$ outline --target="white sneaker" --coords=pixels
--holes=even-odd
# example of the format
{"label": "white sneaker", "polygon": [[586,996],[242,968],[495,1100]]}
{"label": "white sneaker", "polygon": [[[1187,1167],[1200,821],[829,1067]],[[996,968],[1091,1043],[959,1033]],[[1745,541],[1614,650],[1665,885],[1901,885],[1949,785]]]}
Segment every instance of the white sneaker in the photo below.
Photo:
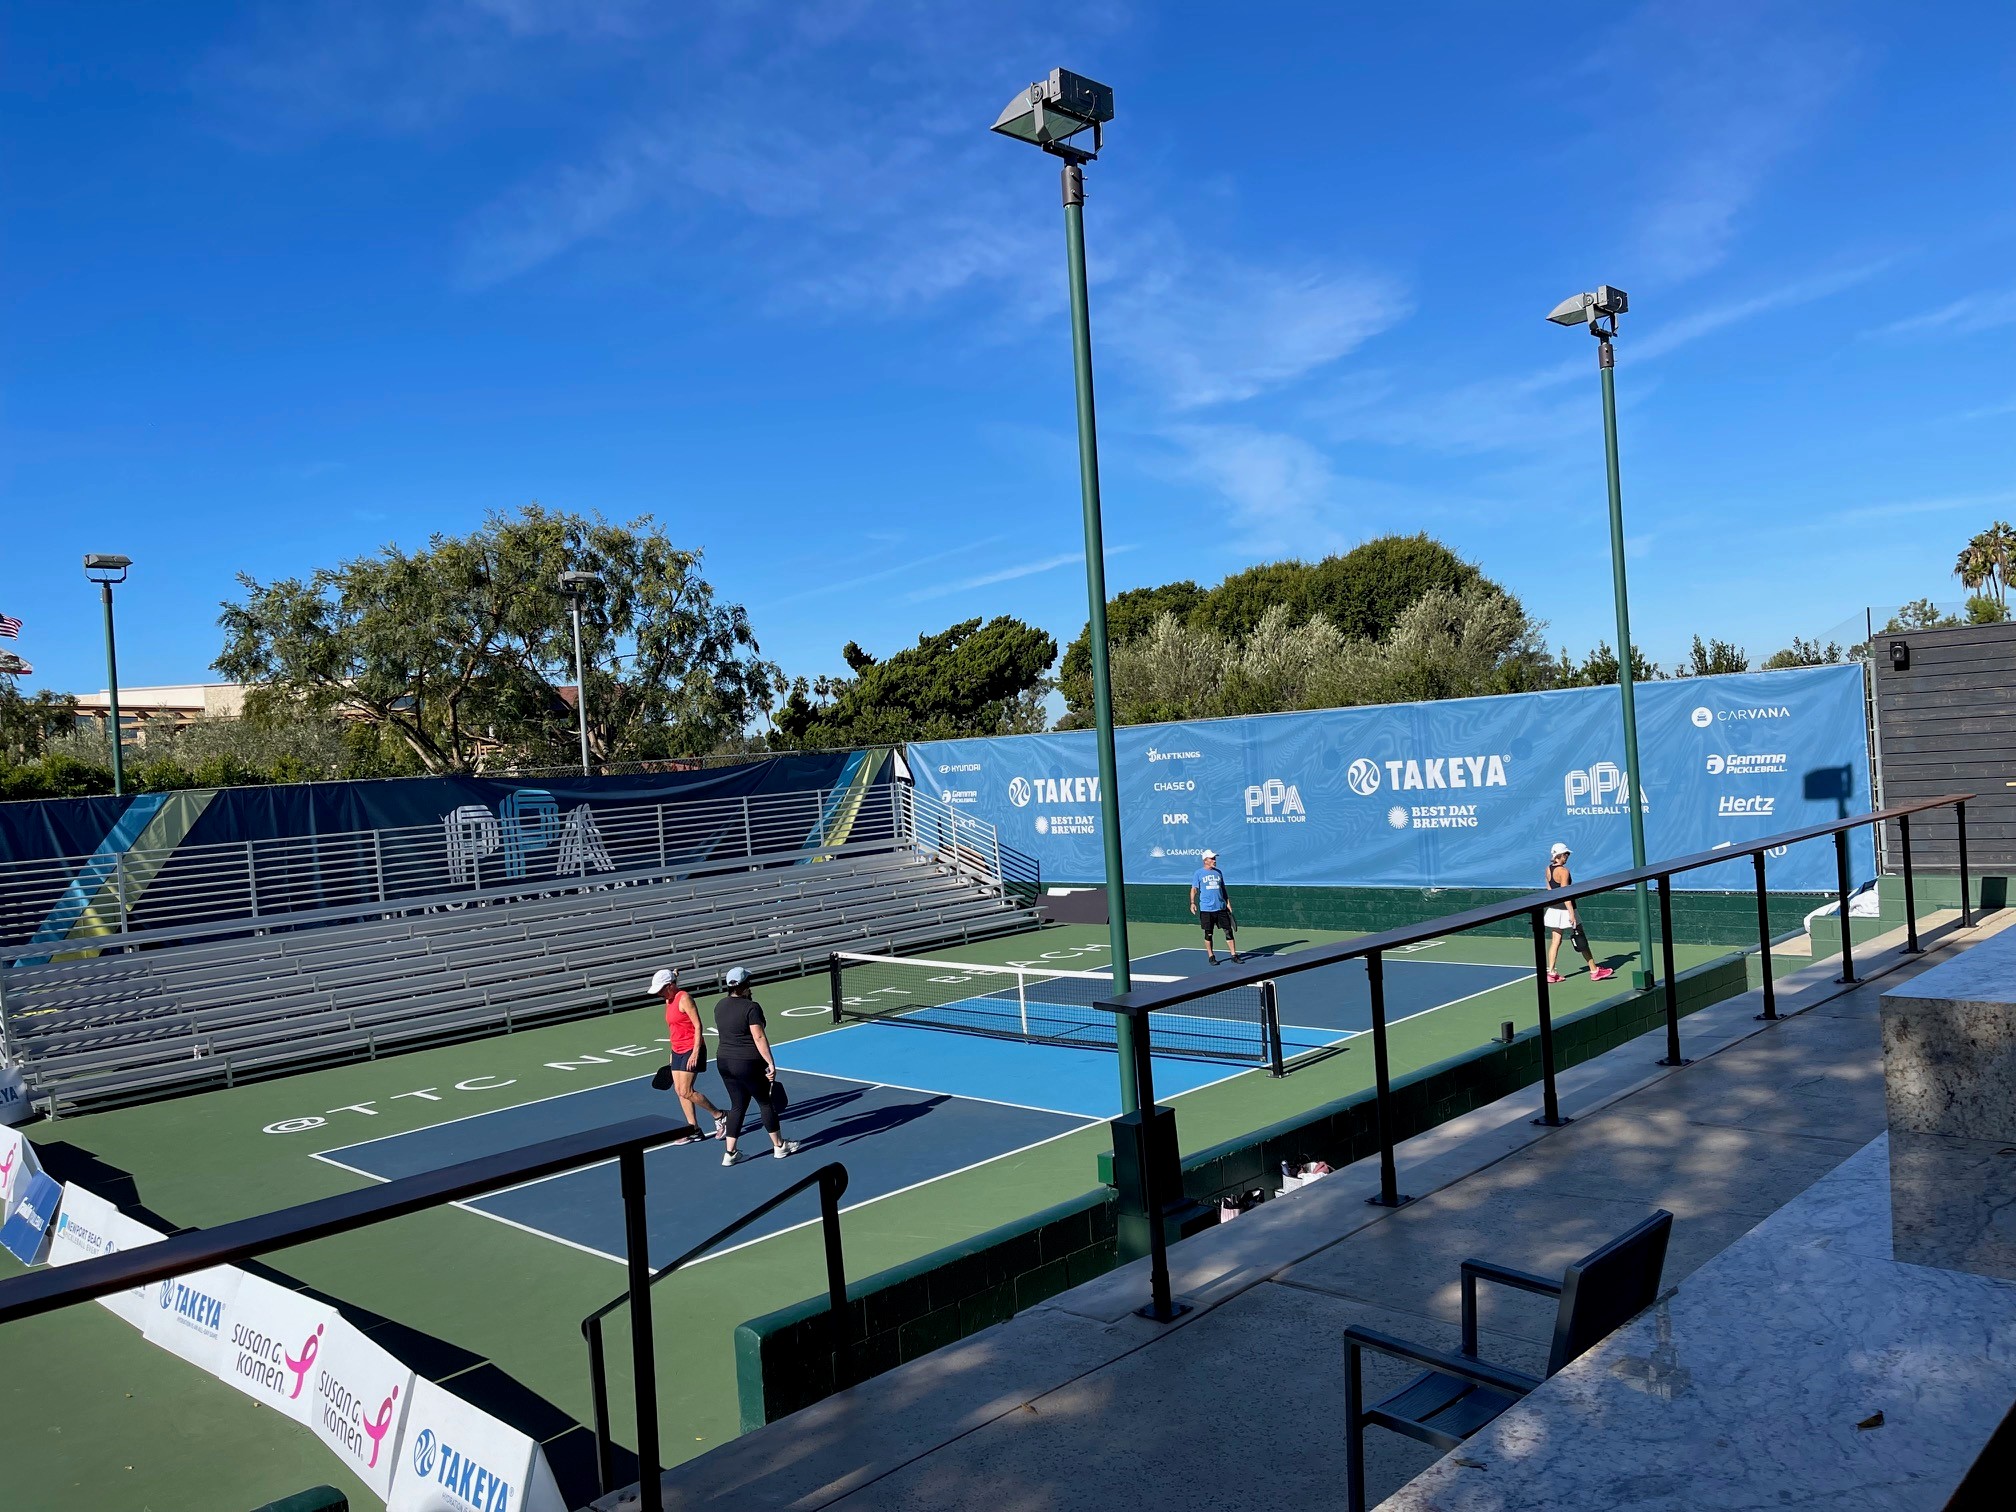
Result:
{"label": "white sneaker", "polygon": [[711,1139],[725,1139],[726,1133],[726,1126],[725,1119],[716,1117],[713,1130],[707,1137]]}
{"label": "white sneaker", "polygon": [[799,1151],[800,1147],[799,1142],[786,1140],[782,1145],[773,1147],[773,1158],[783,1159]]}
{"label": "white sneaker", "polygon": [[722,1161],[723,1167],[731,1167],[739,1163],[744,1157],[742,1152],[738,1150],[724,1150]]}

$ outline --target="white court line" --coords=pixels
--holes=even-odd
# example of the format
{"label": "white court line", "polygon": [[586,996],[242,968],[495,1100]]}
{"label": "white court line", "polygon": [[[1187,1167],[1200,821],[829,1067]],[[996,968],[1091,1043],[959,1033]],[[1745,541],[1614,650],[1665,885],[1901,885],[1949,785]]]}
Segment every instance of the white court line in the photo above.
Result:
{"label": "white court line", "polygon": [[[623,1257],[610,1254],[562,1237],[549,1231],[532,1227],[473,1206],[471,1200],[459,1200],[448,1205],[573,1249],[621,1265],[627,1264]],[[327,1155],[317,1153],[313,1157],[354,1175],[382,1184],[392,1179],[329,1159]],[[613,1163],[609,1160],[576,1169],[587,1170]],[[547,1177],[540,1180],[552,1180],[556,1177]],[[575,1174],[571,1171],[559,1175]],[[529,1181],[525,1186],[537,1184]]]}

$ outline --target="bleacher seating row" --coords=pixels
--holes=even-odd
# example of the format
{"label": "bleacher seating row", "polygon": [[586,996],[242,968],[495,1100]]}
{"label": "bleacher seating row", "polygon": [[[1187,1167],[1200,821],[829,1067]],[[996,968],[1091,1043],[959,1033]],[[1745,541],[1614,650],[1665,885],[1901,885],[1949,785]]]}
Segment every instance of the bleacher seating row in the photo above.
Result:
{"label": "bleacher seating row", "polygon": [[650,971],[676,963],[689,984],[704,990],[734,963],[771,978],[817,970],[835,948],[913,950],[1032,928],[1037,912],[998,883],[905,845],[879,843],[752,858],[681,877],[618,878],[554,895],[497,899],[480,908],[416,900],[409,910],[347,923],[171,942],[104,936],[93,956],[17,965],[0,977],[9,1045],[36,1096],[56,1113],[133,1101],[593,1014],[644,1007]]}

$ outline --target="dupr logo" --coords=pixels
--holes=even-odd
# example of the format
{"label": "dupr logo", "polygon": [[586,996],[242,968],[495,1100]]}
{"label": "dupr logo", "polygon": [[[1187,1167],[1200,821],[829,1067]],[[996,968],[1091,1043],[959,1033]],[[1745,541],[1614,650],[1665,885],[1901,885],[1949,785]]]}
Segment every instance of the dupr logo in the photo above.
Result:
{"label": "dupr logo", "polygon": [[1008,798],[1012,805],[1018,808],[1027,807],[1032,798],[1032,789],[1029,780],[1024,777],[1018,776],[1010,780],[1008,787]]}
{"label": "dupr logo", "polygon": [[1243,791],[1246,822],[1253,824],[1299,823],[1306,822],[1306,810],[1296,785],[1271,777],[1261,783],[1249,786]]}
{"label": "dupr logo", "polygon": [[1370,759],[1361,757],[1353,761],[1347,771],[1347,782],[1352,792],[1360,796],[1370,796],[1380,790],[1381,778],[1379,765]]}

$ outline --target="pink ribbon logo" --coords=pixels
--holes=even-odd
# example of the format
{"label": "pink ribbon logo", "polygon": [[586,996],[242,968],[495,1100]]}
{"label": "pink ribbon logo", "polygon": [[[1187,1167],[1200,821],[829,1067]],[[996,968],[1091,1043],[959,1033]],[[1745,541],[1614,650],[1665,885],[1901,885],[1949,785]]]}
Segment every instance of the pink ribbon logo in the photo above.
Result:
{"label": "pink ribbon logo", "polygon": [[373,1447],[367,1468],[375,1468],[383,1440],[389,1429],[398,1392],[396,1387],[391,1396],[383,1402],[374,1420],[363,1423],[363,1430],[372,1439]]}
{"label": "pink ribbon logo", "polygon": [[313,1335],[305,1342],[299,1359],[283,1354],[287,1367],[294,1373],[296,1378],[293,1390],[289,1395],[289,1400],[298,1399],[304,1387],[306,1374],[313,1364],[319,1351],[319,1342],[324,1326],[318,1325]]}
{"label": "pink ribbon logo", "polygon": [[4,1164],[0,1164],[0,1190],[5,1190],[18,1156],[18,1150],[10,1150]]}

